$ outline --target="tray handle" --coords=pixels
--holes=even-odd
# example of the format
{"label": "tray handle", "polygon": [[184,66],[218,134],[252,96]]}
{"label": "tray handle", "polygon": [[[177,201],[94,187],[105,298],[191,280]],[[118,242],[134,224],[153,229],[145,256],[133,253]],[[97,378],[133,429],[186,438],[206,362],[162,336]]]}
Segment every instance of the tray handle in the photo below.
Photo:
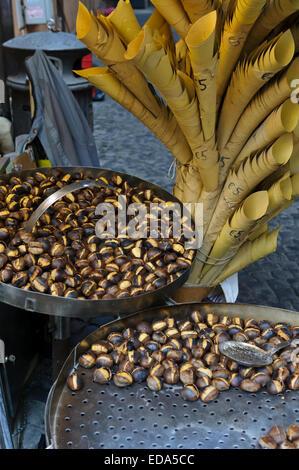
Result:
{"label": "tray handle", "polygon": [[69,194],[75,191],[83,188],[92,187],[113,188],[113,186],[106,184],[103,181],[86,179],[65,186],[54,193],[44,200],[39,206],[32,214],[28,221],[24,225],[24,230],[27,232],[32,232],[33,228],[39,219],[56,201]]}

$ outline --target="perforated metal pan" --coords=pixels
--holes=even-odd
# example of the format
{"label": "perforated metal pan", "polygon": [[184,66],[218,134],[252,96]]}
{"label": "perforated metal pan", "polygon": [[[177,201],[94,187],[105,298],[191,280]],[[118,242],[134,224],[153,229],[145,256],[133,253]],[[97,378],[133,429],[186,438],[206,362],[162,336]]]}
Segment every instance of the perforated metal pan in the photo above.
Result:
{"label": "perforated metal pan", "polygon": [[[90,318],[100,316],[113,316],[117,318],[120,314],[126,314],[135,312],[149,307],[155,304],[163,303],[180,287],[185,283],[189,276],[192,265],[179,278],[163,287],[151,292],[134,297],[130,297],[122,299],[102,300],[86,300],[72,299],[52,296],[48,294],[26,291],[0,282],[0,301],[28,311],[64,317],[69,317]],[[167,201],[171,201],[182,204],[177,198],[158,186],[136,177],[122,173],[109,170],[89,167],[61,167],[60,169],[66,172],[73,174],[79,171],[83,171],[86,178],[97,178],[103,176],[109,180],[114,176],[120,175],[125,180],[132,186],[136,187],[140,190],[150,189],[159,197]],[[38,170],[50,176],[56,168],[44,168],[35,170],[26,170],[5,175],[1,175],[1,179],[5,180],[14,175],[22,177],[34,174]]]}
{"label": "perforated metal pan", "polygon": [[207,404],[198,401],[193,403],[182,401],[179,391],[181,386],[164,386],[162,390],[156,393],[149,390],[145,383],[133,385],[123,389],[117,388],[114,384],[100,385],[92,382],[92,370],[79,369],[85,384],[84,388],[77,392],[71,392],[66,384],[67,377],[77,366],[77,357],[94,342],[105,337],[112,331],[120,331],[126,327],[133,327],[142,320],[152,320],[167,316],[174,316],[178,319],[185,318],[195,308],[205,314],[211,311],[219,315],[239,316],[243,318],[265,319],[274,323],[281,321],[294,325],[299,325],[299,313],[269,307],[233,304],[206,304],[191,303],[159,308],[154,308],[105,325],[86,337],[71,353],[65,363],[48,397],[45,417],[47,442],[55,448],[64,448],[85,449],[89,448],[124,449],[141,448],[147,449],[158,448],[174,449],[181,448],[193,449],[200,448],[255,448],[259,437],[269,430],[274,424],[281,425],[285,428],[292,424],[299,422],[299,393],[288,390],[281,394],[273,396],[262,390],[256,393],[248,393],[233,388],[226,392],[221,392],[216,400]]}

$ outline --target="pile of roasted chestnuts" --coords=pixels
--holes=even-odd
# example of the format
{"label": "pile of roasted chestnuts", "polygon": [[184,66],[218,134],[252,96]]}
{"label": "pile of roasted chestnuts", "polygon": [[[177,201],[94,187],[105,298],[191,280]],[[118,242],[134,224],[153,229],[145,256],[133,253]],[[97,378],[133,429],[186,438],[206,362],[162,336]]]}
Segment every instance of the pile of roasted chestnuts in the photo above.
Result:
{"label": "pile of roasted chestnuts", "polygon": [[[50,176],[40,171],[23,177],[11,176],[9,180],[0,180],[0,281],[27,290],[75,299],[120,299],[153,291],[166,285],[181,276],[191,265],[195,252],[191,249],[185,249],[185,238],[172,238],[173,224],[169,225],[168,238],[161,238],[161,231],[157,230],[156,237],[135,239],[121,235],[126,227],[121,227],[121,233],[104,240],[96,235],[96,224],[103,217],[95,214],[99,203],[111,203],[116,209],[116,227],[120,227],[118,219],[119,195],[125,196],[125,203],[143,203],[146,207],[151,203],[165,203],[150,189],[141,190],[137,187],[132,187],[120,175],[114,175],[109,181],[104,177],[96,178],[108,187],[90,187],[68,194],[54,203],[40,218],[30,234],[22,228],[33,212],[46,198],[67,185],[86,178],[83,172],[79,171],[74,174],[67,173],[61,169],[53,169]],[[145,222],[147,230],[151,222],[149,217]],[[130,221],[125,218],[125,225]],[[157,219],[162,216],[158,212]]]}
{"label": "pile of roasted chestnuts", "polygon": [[121,331],[111,332],[107,338],[91,345],[90,349],[79,357],[79,369],[68,377],[68,386],[73,390],[80,390],[83,386],[80,368],[93,369],[93,381],[104,385],[111,380],[119,387],[124,387],[132,384],[145,381],[151,390],[158,391],[166,384],[182,384],[181,395],[184,400],[193,401],[200,399],[204,402],[210,402],[217,398],[219,392],[236,387],[248,392],[257,392],[264,387],[271,394],[278,394],[286,389],[299,390],[299,373],[298,350],[292,343],[289,347],[274,354],[272,364],[258,368],[242,366],[219,353],[219,343],[231,340],[251,343],[267,351],[277,344],[287,340],[293,340],[299,337],[299,327],[292,327],[284,323],[272,324],[268,321],[259,321],[249,318],[245,320],[238,317],[232,318],[225,316],[220,317],[214,313],[208,313],[205,317],[195,309],[186,320],[178,321],[171,316],[151,322],[141,321],[134,329],[129,327]]}
{"label": "pile of roasted chestnuts", "polygon": [[286,430],[281,426],[276,425],[272,427],[269,431],[267,435],[261,437],[258,442],[260,446],[264,449],[299,449],[299,425],[293,424]]}

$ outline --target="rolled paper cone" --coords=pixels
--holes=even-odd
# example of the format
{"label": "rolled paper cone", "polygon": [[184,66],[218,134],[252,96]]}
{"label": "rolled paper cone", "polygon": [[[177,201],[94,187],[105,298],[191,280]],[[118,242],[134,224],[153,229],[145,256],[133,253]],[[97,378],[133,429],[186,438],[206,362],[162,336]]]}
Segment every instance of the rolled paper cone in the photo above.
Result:
{"label": "rolled paper cone", "polygon": [[279,210],[281,206],[291,200],[292,196],[292,185],[290,177],[286,175],[271,186],[267,191],[269,199],[269,204],[268,208],[267,215],[270,215],[274,213]]}
{"label": "rolled paper cone", "polygon": [[195,23],[198,19],[215,9],[215,8],[213,4],[214,2],[210,0],[200,0],[202,1],[194,0],[181,0],[182,5],[188,16],[191,22],[191,23]]}
{"label": "rolled paper cone", "polygon": [[231,14],[229,9],[221,39],[220,46],[220,50],[219,71],[217,83],[217,101],[219,106],[222,97],[227,87],[230,77],[239,58],[245,42],[248,35],[261,12],[267,0],[251,0],[247,1],[241,0],[236,0],[233,5]]}
{"label": "rolled paper cone", "polygon": [[275,139],[287,132],[291,133],[297,125],[299,118],[299,108],[298,104],[294,104],[291,100],[286,100],[283,104],[276,108],[255,131],[242,149],[234,163],[234,168],[238,168],[242,161],[248,156],[259,149],[261,149],[270,144]]}
{"label": "rolled paper cone", "polygon": [[143,26],[142,28],[143,30],[146,26],[150,30],[152,35],[154,35],[154,33],[158,31],[158,32],[160,36],[164,36],[167,40],[173,40],[171,29],[169,25],[163,16],[159,13],[157,9],[155,9],[152,14]]}
{"label": "rolled paper cone", "polygon": [[108,17],[109,20],[114,26],[119,35],[126,44],[132,41],[137,35],[141,29],[141,28],[131,5],[130,0],[119,0],[116,7],[110,14]]}
{"label": "rolled paper cone", "polygon": [[252,232],[256,230],[262,225],[269,222],[283,211],[289,207],[293,204],[292,195],[293,190],[291,178],[287,175],[284,175],[281,179],[272,185],[268,191],[269,199],[269,205],[266,213],[264,217],[257,222]]}
{"label": "rolled paper cone", "polygon": [[252,229],[254,230],[249,234],[248,239],[248,240],[252,241],[256,239],[266,232],[268,232],[269,231],[268,226],[269,225],[265,224],[263,225],[262,225],[256,229]]}
{"label": "rolled paper cone", "polygon": [[297,173],[292,176],[291,175],[292,193],[292,199],[296,199],[299,198],[299,173]]}
{"label": "rolled paper cone", "polygon": [[227,278],[238,272],[254,262],[271,254],[275,252],[277,248],[277,240],[280,227],[279,227],[270,233],[266,232],[259,237],[253,241],[247,241],[239,250],[234,257],[224,268],[220,275],[214,280],[213,285],[218,285],[222,282]]}
{"label": "rolled paper cone", "polygon": [[294,42],[290,30],[287,31],[268,43],[262,46],[245,60],[240,62],[233,73],[221,110],[217,135],[218,147],[221,151],[228,141],[236,124],[245,108],[256,93],[279,71],[289,64],[293,57],[294,53]]}
{"label": "rolled paper cone", "polygon": [[184,183],[182,201],[192,203],[198,203],[202,189],[202,184],[201,175],[197,167],[191,164],[186,166],[186,170],[184,176]]}
{"label": "rolled paper cone", "polygon": [[215,133],[217,109],[216,102],[216,81],[218,65],[218,56],[215,55],[210,64],[200,70],[198,66],[196,73],[193,74],[199,103],[200,111],[201,123],[205,140],[209,140],[213,137]]}
{"label": "rolled paper cone", "polygon": [[[173,70],[168,55],[161,49],[150,54],[146,60],[140,57],[138,48],[132,47],[132,43],[130,43],[126,52],[125,57],[129,60],[136,62],[136,64],[149,80],[161,94],[174,114],[192,150],[193,155],[196,159],[196,165],[201,170],[201,165],[197,160],[211,158],[210,165],[214,165],[215,160],[217,165],[218,154],[215,158],[215,150],[209,142],[207,148],[202,149],[207,152],[207,156],[201,154],[202,150],[200,148],[203,141],[203,137],[201,129],[198,105],[192,80],[182,72]],[[207,169],[206,162],[201,176],[205,184],[207,179],[206,174],[211,171]],[[214,184],[215,176],[213,174],[213,181],[209,185]],[[140,48],[144,47],[141,40]],[[144,40],[146,35],[143,35]]]}
{"label": "rolled paper cone", "polygon": [[83,42],[86,46],[89,49],[93,52],[96,53],[97,44],[98,28],[97,22],[95,17],[90,15],[89,11],[81,1],[79,3],[76,24],[77,38]]}
{"label": "rolled paper cone", "polygon": [[177,68],[188,75],[190,75],[191,69],[191,63],[189,54],[187,46],[184,40],[180,39],[176,44],[176,54]]}
{"label": "rolled paper cone", "polygon": [[293,146],[292,138],[291,134],[285,134],[279,138],[267,149],[250,157],[246,158],[237,170],[232,169],[229,173],[223,189],[217,203],[217,205],[211,217],[208,229],[205,233],[204,247],[206,251],[211,247],[215,240],[217,235],[227,220],[232,214],[236,208],[250,193],[259,184],[281,166],[285,165],[291,157]]}
{"label": "rolled paper cone", "polygon": [[166,20],[173,28],[177,33],[180,37],[184,38],[186,35],[190,27],[190,22],[187,15],[180,2],[180,0],[151,0],[151,1],[155,7]]}
{"label": "rolled paper cone", "polygon": [[299,76],[299,56],[291,62],[288,68],[277,81],[271,81],[264,87],[260,91],[249,104],[241,116],[228,142],[225,147],[221,152],[221,162],[219,179],[220,184],[225,180],[228,170],[252,133],[258,126],[273,110],[287,99],[290,95],[292,90],[291,85],[294,79]]}
{"label": "rolled paper cone", "polygon": [[210,141],[206,141],[197,147],[193,147],[190,143],[193,153],[194,157],[194,165],[198,167],[200,173],[204,188],[208,191],[214,192],[218,187],[219,156],[213,137]]}
{"label": "rolled paper cone", "polygon": [[267,191],[259,191],[252,194],[245,199],[240,208],[235,211],[230,220],[230,224],[231,228],[248,232],[251,227],[253,226],[255,221],[261,218],[265,214],[269,204],[269,197]]}
{"label": "rolled paper cone", "polygon": [[216,190],[212,191],[208,191],[204,189],[201,191],[200,199],[197,201],[203,204],[203,230],[204,236],[206,232],[213,213],[214,213],[215,207],[216,207],[219,196],[219,192],[218,187]]}
{"label": "rolled paper cone", "polygon": [[149,27],[144,26],[135,38],[129,43],[126,51],[124,55],[125,59],[130,60],[134,57],[134,62],[139,64],[141,61],[145,62],[152,53],[161,49],[161,45],[158,45],[153,39],[153,35]]}
{"label": "rolled paper cone", "polygon": [[185,165],[176,165],[176,181],[173,189],[173,193],[180,201],[184,202],[183,198],[184,190],[184,186],[186,182],[186,173],[187,169]]}
{"label": "rolled paper cone", "polygon": [[128,88],[145,107],[156,116],[160,113],[160,106],[156,96],[151,91],[145,78],[139,70],[133,64],[125,62],[124,55],[125,49],[123,44],[116,32],[105,17],[101,16],[99,20],[92,16],[84,5],[80,1],[79,6],[77,20],[77,37],[94,53],[100,58],[102,62],[112,70],[120,81]]}
{"label": "rolled paper cone", "polygon": [[108,68],[100,68],[83,69],[75,73],[86,78],[96,87],[100,89],[128,110],[153,132],[181,163],[187,163],[192,157],[191,150],[173,115],[169,111],[162,102],[160,112],[158,117],[154,117],[134,96],[117,78]]}
{"label": "rolled paper cone", "polygon": [[[231,219],[228,219],[219,234],[209,255],[210,258],[219,259],[224,259],[234,254],[243,242],[251,228],[255,225],[256,221],[262,218],[266,213],[269,203],[268,191],[259,191],[248,196],[237,211],[232,215]],[[206,264],[201,273],[201,282],[207,282],[204,279],[205,274],[211,269],[211,265]]]}
{"label": "rolled paper cone", "polygon": [[[204,236],[205,236],[210,220],[218,201],[219,193],[218,187],[215,191],[208,191],[204,188],[201,192],[198,202],[203,204],[203,232]],[[189,277],[188,282],[198,284],[200,278],[200,274],[204,265],[204,263],[207,259],[207,256],[204,255],[204,253],[208,253],[208,249],[206,250],[204,244],[201,248],[201,253],[195,261],[191,272]]]}
{"label": "rolled paper cone", "polygon": [[214,55],[215,41],[215,31],[216,27],[217,15],[216,11],[212,11],[208,14],[207,14],[198,20],[191,27],[185,39],[187,45],[190,52],[191,61],[196,71],[196,66],[202,67],[211,61]]}
{"label": "rolled paper cone", "polygon": [[[195,157],[198,148],[203,141],[203,136],[201,128],[199,111],[193,81],[182,72],[173,70],[169,57],[166,52],[162,49],[152,52],[151,44],[153,40],[149,31],[141,31],[133,42],[129,43],[125,56],[126,59],[135,63],[148,79],[161,94],[174,114],[190,146]],[[147,45],[151,52],[147,54]]]}
{"label": "rolled paper cone", "polygon": [[159,30],[159,31],[164,27],[165,23],[167,23],[165,19],[159,12],[156,8],[144,25],[145,26],[147,26],[151,31],[152,33],[152,35],[155,30]]}
{"label": "rolled paper cone", "polygon": [[293,200],[291,200],[284,203],[274,212],[268,216],[267,215],[266,219],[265,219],[267,223],[276,217],[282,212],[288,208],[289,207],[293,205]]}
{"label": "rolled paper cone", "polygon": [[245,47],[245,52],[247,53],[251,51],[256,47],[286,18],[296,12],[299,8],[299,0],[271,0],[267,2],[267,3],[262,13],[256,22],[252,31],[246,42]]}
{"label": "rolled paper cone", "polygon": [[205,140],[211,139],[215,132],[216,116],[216,83],[218,60],[218,55],[214,56],[215,40],[215,32],[217,17],[216,11],[213,11],[198,20],[191,27],[186,37],[186,43],[190,52],[190,57],[193,71],[196,90],[199,101],[201,122]]}

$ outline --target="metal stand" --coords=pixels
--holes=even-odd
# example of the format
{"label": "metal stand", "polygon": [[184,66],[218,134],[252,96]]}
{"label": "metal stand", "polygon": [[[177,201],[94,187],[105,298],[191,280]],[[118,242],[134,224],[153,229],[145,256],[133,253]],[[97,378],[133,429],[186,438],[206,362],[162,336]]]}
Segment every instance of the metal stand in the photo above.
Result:
{"label": "metal stand", "polygon": [[54,317],[53,322],[54,331],[52,333],[52,376],[55,381],[70,351],[70,346],[71,326],[70,328],[71,319],[68,317]]}
{"label": "metal stand", "polygon": [[9,449],[13,449],[14,447],[12,439],[11,430],[11,411],[12,403],[10,398],[10,394],[6,378],[5,364],[0,364],[0,448]]}

